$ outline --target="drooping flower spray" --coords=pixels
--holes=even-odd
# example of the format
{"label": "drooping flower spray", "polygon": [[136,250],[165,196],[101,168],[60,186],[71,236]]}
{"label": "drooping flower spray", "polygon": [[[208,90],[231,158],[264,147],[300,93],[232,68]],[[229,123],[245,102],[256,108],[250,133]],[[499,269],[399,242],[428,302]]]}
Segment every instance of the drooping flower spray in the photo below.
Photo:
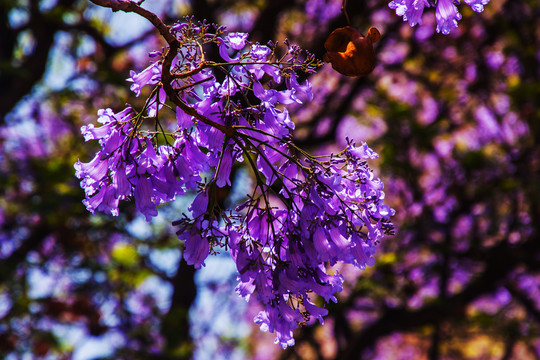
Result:
{"label": "drooping flower spray", "polygon": [[[152,88],[143,109],[136,110],[128,106],[118,114],[107,108],[98,112],[99,128],[89,125],[82,128],[85,140],[99,140],[101,149],[89,163],[75,163],[76,172],[86,193],[85,204],[90,212],[100,211],[117,216],[119,201],[133,199],[137,208],[148,220],[157,215],[157,206],[190,192],[197,193],[186,214],[175,222],[178,238],[184,242],[184,260],[200,269],[209,254],[221,248],[228,250],[236,264],[239,275],[238,294],[247,299],[253,296],[264,305],[255,321],[261,328],[276,333],[276,342],[285,347],[295,344],[292,331],[313,316],[322,322],[327,310],[315,304],[314,293],[327,301],[336,301],[335,293],[341,291],[343,277],[328,268],[341,261],[362,268],[373,265],[376,246],[385,234],[393,232],[390,218],[395,212],[384,204],[383,183],[374,176],[366,161],[378,157],[365,143],[348,140],[348,146],[338,153],[316,158],[295,145],[292,134],[295,126],[286,105],[307,103],[312,100],[311,86],[304,75],[315,72],[321,64],[314,56],[287,42],[285,54],[278,56],[277,44],[251,44],[245,33],[228,33],[225,28],[187,19],[171,27],[166,37],[170,47],[164,51],[152,53],[153,63],[139,73],[131,72],[131,88],[138,96],[146,85]],[[231,184],[231,172],[235,163],[247,167],[256,179],[255,185],[242,204],[233,209],[223,209],[217,198],[218,190]],[[219,55],[220,61],[206,58],[209,51]],[[162,34],[169,30],[158,23]]]}

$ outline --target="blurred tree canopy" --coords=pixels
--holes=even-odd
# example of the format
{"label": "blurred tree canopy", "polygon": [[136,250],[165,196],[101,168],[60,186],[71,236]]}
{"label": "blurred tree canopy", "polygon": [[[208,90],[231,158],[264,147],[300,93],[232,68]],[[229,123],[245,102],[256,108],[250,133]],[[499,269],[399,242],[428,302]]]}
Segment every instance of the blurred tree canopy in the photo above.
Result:
{"label": "blurred tree canopy", "polygon": [[[165,46],[158,33],[135,14],[113,13],[82,0],[0,0],[0,355],[7,359],[185,359],[190,358],[319,359],[540,359],[540,65],[540,4],[534,0],[491,0],[481,15],[465,9],[457,30],[447,36],[435,33],[434,12],[426,12],[423,25],[410,28],[383,0],[349,1],[347,7],[352,26],[365,33],[373,25],[383,34],[375,46],[378,62],[372,74],[361,78],[344,77],[326,65],[311,78],[315,100],[291,109],[297,143],[318,152],[342,148],[346,137],[364,140],[380,154],[378,174],[384,181],[387,201],[395,210],[396,235],[381,242],[374,266],[361,271],[343,265],[346,284],[336,303],[329,303],[325,325],[302,326],[295,335],[296,345],[283,351],[254,326],[243,332],[233,331],[240,323],[250,327],[257,303],[241,304],[234,293],[235,274],[214,280],[197,280],[196,270],[181,259],[181,245],[169,223],[186,209],[182,199],[161,208],[159,218],[147,225],[131,204],[124,205],[119,217],[89,214],[81,203],[84,195],[74,174],[73,164],[80,158],[88,161],[96,149],[81,138],[80,127],[95,120],[97,108],[122,109],[125,103],[137,104],[143,101],[129,93],[129,70],[148,66],[148,52]],[[148,1],[142,4],[170,24],[186,15],[250,33],[250,40],[264,43],[288,39],[322,59],[326,37],[335,29],[347,25],[337,0],[253,1],[206,0]],[[236,179],[227,195],[230,199],[245,180],[240,169],[235,169]],[[94,353],[89,344],[106,349]],[[217,317],[226,311],[230,318]]]}

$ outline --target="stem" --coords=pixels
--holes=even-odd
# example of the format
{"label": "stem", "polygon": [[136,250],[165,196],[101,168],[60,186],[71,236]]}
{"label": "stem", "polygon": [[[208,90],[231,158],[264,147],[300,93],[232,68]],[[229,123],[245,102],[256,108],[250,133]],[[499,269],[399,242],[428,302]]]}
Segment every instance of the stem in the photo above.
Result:
{"label": "stem", "polygon": [[[156,15],[140,6],[136,3],[128,0],[90,0],[96,5],[110,8],[115,11],[133,12],[149,20],[160,33],[169,45],[162,67],[162,77],[163,87],[168,97],[172,102],[183,110],[187,114],[194,117],[204,123],[221,131],[226,135],[230,137],[234,136],[234,130],[230,127],[217,123],[199,113],[180,99],[170,84],[174,79],[171,73],[172,62],[180,47],[181,43],[170,31],[168,26]],[[196,70],[193,74],[202,70],[203,62]],[[190,74],[193,70],[188,72]]]}
{"label": "stem", "polygon": [[[257,186],[260,187],[261,191],[264,197],[264,191],[263,186],[266,187],[267,191],[271,191],[277,197],[287,206],[292,204],[300,211],[297,204],[293,201],[294,195],[284,184],[283,188],[289,195],[290,201],[281,194],[275,190],[272,186],[265,184],[260,177],[259,170],[254,164],[252,167],[258,182]],[[253,150],[267,163],[272,170],[273,174],[278,178],[286,178],[285,174],[278,171],[259,148],[254,145],[250,140],[251,137],[247,135],[238,133],[243,140],[250,145]],[[261,143],[279,152],[292,161],[298,166],[305,170],[302,166],[302,164],[268,144]],[[249,155],[249,153],[245,147],[241,148]],[[253,160],[248,155],[248,159],[251,164]],[[292,182],[291,178],[287,178],[288,180]],[[254,138],[252,139],[259,140]],[[237,143],[241,143],[237,141]]]}
{"label": "stem", "polygon": [[[241,141],[235,138],[234,140],[241,148],[246,154],[249,163],[257,179],[257,185],[261,190],[261,194],[265,203],[265,207],[267,216],[267,221],[272,231],[272,234],[275,239],[276,233],[273,221],[269,221],[272,214],[270,203],[266,193],[263,187],[266,184],[263,182],[257,167],[250,155],[248,150]],[[269,238],[269,234],[267,233],[266,243],[268,243]]]}
{"label": "stem", "polygon": [[344,14],[346,18],[347,22],[347,25],[351,26],[350,25],[350,20],[347,12],[346,7],[347,0],[343,0],[342,3],[341,10]]}
{"label": "stem", "polygon": [[213,77],[207,77],[207,78],[197,81],[193,83],[187,84],[179,88],[175,89],[178,93],[179,92],[183,91],[191,87],[198,85],[207,81],[213,79]]}
{"label": "stem", "polygon": [[[248,141],[256,151],[260,154],[262,154],[258,147],[257,147],[249,140],[253,140],[258,141],[259,145],[263,145],[268,147],[272,149],[282,155],[300,168],[307,173],[311,171],[309,167],[304,166],[297,158],[285,153],[278,148],[270,144],[250,135],[244,133],[238,132],[237,134],[246,141]],[[260,132],[265,133],[262,129]]]}
{"label": "stem", "polygon": [[[218,162],[212,182],[215,183],[217,182],[218,174],[220,170],[222,162],[229,140],[227,137],[225,137],[222,148],[221,155]],[[232,148],[231,151],[232,153]]]}
{"label": "stem", "polygon": [[192,76],[198,73],[204,69],[204,68],[212,66],[208,63],[204,62],[202,62],[198,67],[186,72],[180,73],[171,73],[171,79],[180,79]]}

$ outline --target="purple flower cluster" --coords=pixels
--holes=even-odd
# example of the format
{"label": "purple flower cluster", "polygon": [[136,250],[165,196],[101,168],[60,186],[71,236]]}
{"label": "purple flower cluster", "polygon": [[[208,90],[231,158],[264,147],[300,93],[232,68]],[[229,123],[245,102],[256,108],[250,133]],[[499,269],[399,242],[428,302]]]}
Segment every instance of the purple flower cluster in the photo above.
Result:
{"label": "purple flower cluster", "polygon": [[[161,146],[156,149],[152,141],[152,136],[145,136],[140,129],[142,117],[129,107],[116,114],[110,109],[98,111],[98,122],[104,125],[96,129],[92,124],[81,128],[86,141],[98,139],[102,148],[88,164],[79,161],[75,164],[76,176],[81,179],[81,186],[85,189],[86,197],[84,203],[90,212],[98,211],[118,215],[119,200],[134,199],[136,207],[148,220],[157,215],[156,207],[159,203],[172,200],[178,195],[184,194],[186,189],[195,189],[200,178],[199,172],[209,169],[208,165],[203,161],[206,157],[197,146],[184,138],[177,139],[172,146]],[[186,161],[178,154],[198,160],[182,173],[178,171]]]}
{"label": "purple flower cluster", "polygon": [[[110,109],[98,111],[101,127],[85,126],[81,130],[86,140],[98,140],[102,148],[89,163],[76,162],[75,169],[86,194],[85,204],[90,212],[99,211],[117,215],[120,200],[134,199],[136,207],[148,220],[157,215],[157,206],[189,191],[197,192],[187,214],[174,223],[184,244],[184,260],[199,269],[209,254],[222,246],[229,251],[237,266],[239,277],[238,294],[248,300],[253,294],[265,307],[254,320],[263,329],[276,333],[276,342],[285,347],[294,344],[292,330],[314,317],[322,322],[327,311],[316,304],[315,293],[327,301],[336,301],[334,294],[342,289],[343,277],[329,267],[339,262],[349,263],[361,268],[373,265],[375,248],[385,234],[393,232],[389,219],[395,212],[384,203],[383,185],[367,165],[367,160],[378,156],[364,143],[357,147],[351,140],[342,152],[324,157],[313,157],[292,143],[293,123],[286,106],[290,104],[302,104],[312,99],[311,84],[299,80],[299,72],[311,73],[320,65],[313,56],[286,42],[287,54],[276,59],[276,44],[251,44],[244,33],[230,33],[188,20],[171,28],[181,45],[171,62],[168,52],[152,54],[158,59],[141,73],[131,72],[132,89],[138,96],[146,85],[154,86],[143,109],[139,113],[129,107],[116,114]],[[243,162],[255,174],[256,184],[246,201],[233,210],[222,209],[218,197],[219,189],[231,184],[232,166]],[[212,46],[223,61],[206,60],[207,50]],[[171,117],[176,120],[172,126],[165,120]]]}
{"label": "purple flower cluster", "polygon": [[[236,292],[248,299],[254,292],[265,307],[255,319],[262,329],[276,332],[276,343],[280,343],[283,347],[294,344],[292,330],[312,316],[322,322],[327,311],[316,306],[308,294],[315,293],[327,301],[336,301],[334,294],[342,289],[343,277],[336,272],[328,272],[325,264],[333,265],[338,262],[350,263],[362,269],[374,263],[375,246],[386,232],[391,231],[391,225],[387,221],[394,211],[383,203],[384,195],[382,182],[374,177],[365,161],[377,156],[365,143],[358,147],[351,144],[342,152],[323,161],[308,157],[304,162],[284,160],[274,168],[260,169],[267,179],[279,179],[281,189],[274,199],[248,199],[249,206],[241,222],[233,225],[228,229],[230,253],[237,265],[240,282]],[[266,204],[260,206],[259,201]]]}
{"label": "purple flower cluster", "polygon": [[[460,5],[460,0],[437,0],[436,3],[426,0],[392,0],[389,4],[390,9],[395,9],[397,15],[403,17],[403,21],[407,21],[411,27],[423,23],[421,18],[425,7],[436,6],[436,10],[437,32],[441,32],[446,35],[450,33],[453,29],[457,28],[458,21],[462,17],[458,10],[457,5]],[[471,7],[473,11],[480,13],[484,10],[484,5],[489,4],[489,0],[464,0],[465,3]]]}

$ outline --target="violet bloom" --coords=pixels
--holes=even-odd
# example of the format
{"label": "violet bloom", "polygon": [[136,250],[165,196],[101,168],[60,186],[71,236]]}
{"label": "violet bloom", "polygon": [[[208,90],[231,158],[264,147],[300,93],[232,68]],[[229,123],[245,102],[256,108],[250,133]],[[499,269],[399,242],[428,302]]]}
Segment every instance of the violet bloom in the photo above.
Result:
{"label": "violet bloom", "polygon": [[233,160],[233,151],[230,145],[226,148],[221,156],[219,164],[216,175],[216,185],[219,187],[223,187],[227,185],[231,186],[230,176]]}
{"label": "violet bloom", "polygon": [[177,123],[179,127],[180,130],[182,130],[190,128],[193,124],[193,122],[192,117],[187,114],[182,110],[178,107],[177,107],[176,111],[176,115]]}
{"label": "violet bloom", "polygon": [[137,210],[141,212],[144,216],[145,214],[146,221],[149,221],[152,217],[157,215],[156,206],[152,200],[152,188],[150,180],[143,176],[144,177],[140,177],[138,183],[135,188],[134,195]]}
{"label": "violet bloom", "polygon": [[464,0],[464,1],[467,5],[471,6],[472,10],[479,13],[484,11],[484,5],[487,5],[489,2],[489,0]]}
{"label": "violet bloom", "polygon": [[453,1],[455,0],[438,0],[436,11],[436,16],[437,26],[436,31],[441,32],[445,35],[449,34],[453,29],[457,28],[458,24],[457,22],[462,17]]}
{"label": "violet bloom", "polygon": [[197,218],[203,215],[207,212],[208,204],[208,195],[206,191],[202,191],[197,195],[192,203],[189,208],[194,218]]}
{"label": "violet bloom", "polygon": [[253,58],[254,59],[263,62],[267,60],[269,55],[271,54],[271,51],[269,47],[265,45],[260,45],[258,44],[251,47],[250,54]]}
{"label": "violet bloom", "polygon": [[422,20],[421,18],[425,7],[430,7],[429,1],[425,0],[393,0],[388,5],[391,9],[395,9],[397,15],[403,17],[403,21],[407,21],[411,27],[415,26],[417,24],[422,24]]}
{"label": "violet bloom", "polygon": [[236,33],[229,33],[224,39],[220,38],[219,40],[220,42],[219,51],[220,55],[225,61],[229,62],[233,62],[238,61],[238,58],[231,57],[228,50],[238,51],[243,49],[245,47],[248,33],[242,33],[238,32]]}
{"label": "violet bloom", "polygon": [[103,138],[110,134],[111,130],[110,131],[110,127],[112,124],[111,122],[109,125],[105,125],[98,128],[95,128],[94,124],[90,124],[86,126],[81,126],[81,131],[84,137],[85,141],[96,140]]}
{"label": "violet bloom", "polygon": [[259,325],[262,331],[276,332],[276,338],[273,342],[281,345],[283,349],[284,349],[295,344],[292,330],[297,327],[292,325],[303,321],[303,317],[297,308],[293,310],[287,303],[285,299],[282,299],[277,306],[269,306],[255,317],[254,322]]}
{"label": "violet bloom", "polygon": [[179,239],[184,240],[185,242],[184,258],[189,265],[193,265],[196,269],[200,269],[209,254],[209,243],[207,237],[202,236],[198,228],[194,227],[190,232],[185,232],[179,235]]}
{"label": "violet bloom", "polygon": [[[310,173],[305,173],[302,181],[290,181],[284,185],[285,190],[294,205],[285,209],[252,206],[244,222],[229,229],[229,234],[234,234],[235,242],[231,245],[231,253],[237,264],[240,282],[238,288],[240,294],[247,297],[255,295],[266,307],[255,319],[262,329],[276,333],[276,342],[285,347],[292,344],[291,331],[297,327],[295,314],[305,316],[314,315],[322,321],[323,308],[317,309],[310,305],[296,310],[287,317],[282,315],[285,311],[282,307],[284,299],[293,298],[297,302],[305,304],[307,300],[307,292],[314,292],[327,301],[336,301],[335,293],[341,291],[343,278],[338,274],[329,275],[323,264],[342,262],[350,263],[362,269],[374,264],[375,245],[389,229],[388,219],[394,214],[394,210],[383,204],[384,194],[381,181],[374,178],[364,159],[377,157],[375,153],[364,144],[358,148],[350,142],[348,150],[324,163],[312,162]],[[244,243],[252,249],[247,256],[241,254],[247,249]],[[366,229],[358,233],[353,229]]]}
{"label": "violet bloom", "polygon": [[242,50],[245,46],[248,34],[244,33],[237,32],[235,33],[230,33],[226,36],[226,40],[231,48],[235,50]]}
{"label": "violet bloom", "polygon": [[143,70],[139,73],[132,70],[130,72],[130,77],[126,80],[133,83],[129,89],[139,96],[142,88],[146,85],[153,85],[158,83],[161,77],[161,62],[155,62]]}

